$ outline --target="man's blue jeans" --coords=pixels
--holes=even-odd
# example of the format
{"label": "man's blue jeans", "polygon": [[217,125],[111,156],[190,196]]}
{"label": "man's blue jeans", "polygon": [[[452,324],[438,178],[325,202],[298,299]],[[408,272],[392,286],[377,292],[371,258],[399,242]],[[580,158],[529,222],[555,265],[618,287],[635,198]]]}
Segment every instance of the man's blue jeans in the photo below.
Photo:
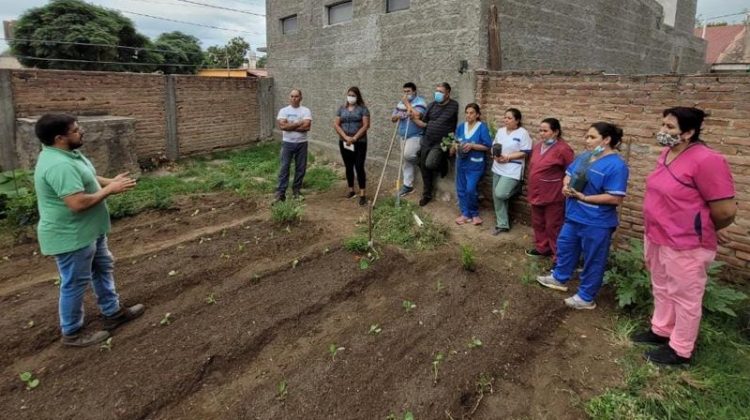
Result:
{"label": "man's blue jeans", "polygon": [[278,181],[277,195],[284,196],[288,187],[291,162],[294,158],[295,164],[294,182],[292,187],[293,193],[298,194],[302,187],[307,165],[307,156],[308,142],[296,143],[282,142],[281,155],[281,164]]}
{"label": "man's blue jeans", "polygon": [[119,297],[115,289],[113,273],[114,265],[114,259],[108,248],[106,236],[102,236],[88,246],[72,252],[56,255],[55,257],[60,276],[59,316],[63,335],[73,335],[81,329],[84,323],[84,296],[87,286],[91,283],[96,296],[98,308],[103,315],[108,316],[114,315],[120,308],[119,303]]}

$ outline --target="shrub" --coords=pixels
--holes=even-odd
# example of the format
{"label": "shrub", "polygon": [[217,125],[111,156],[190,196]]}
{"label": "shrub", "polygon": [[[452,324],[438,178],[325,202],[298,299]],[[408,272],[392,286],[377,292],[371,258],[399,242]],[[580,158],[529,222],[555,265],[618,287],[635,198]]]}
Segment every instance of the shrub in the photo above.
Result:
{"label": "shrub", "polygon": [[302,217],[304,205],[300,200],[289,199],[274,204],[271,209],[272,221],[276,223],[292,223],[300,221]]}
{"label": "shrub", "polygon": [[364,253],[368,252],[369,248],[368,238],[361,235],[357,235],[346,240],[344,244],[344,248],[350,252],[360,253]]}
{"label": "shrub", "polygon": [[[604,277],[604,283],[614,285],[619,307],[641,310],[651,307],[653,301],[651,291],[650,276],[643,259],[643,241],[631,239],[628,249],[615,251],[610,254],[609,268]],[[733,317],[737,316],[734,309],[738,304],[747,299],[747,295],[730,287],[722,285],[717,281],[723,263],[713,262],[708,272],[708,279],[703,301],[703,306],[706,311],[713,313],[722,313]]]}
{"label": "shrub", "polygon": [[469,245],[461,245],[460,252],[461,250],[461,263],[463,268],[468,271],[473,272],[476,270],[476,262],[473,248]]}

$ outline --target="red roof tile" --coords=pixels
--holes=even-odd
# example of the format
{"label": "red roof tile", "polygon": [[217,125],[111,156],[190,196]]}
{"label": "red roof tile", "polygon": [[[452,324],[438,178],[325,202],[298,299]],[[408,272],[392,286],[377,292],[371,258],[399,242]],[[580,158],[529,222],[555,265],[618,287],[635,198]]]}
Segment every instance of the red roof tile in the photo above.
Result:
{"label": "red roof tile", "polygon": [[[705,61],[706,63],[711,64],[715,63],[718,59],[721,53],[725,51],[729,46],[742,31],[745,27],[744,23],[739,25],[715,26],[706,28],[705,38],[707,42]],[[701,37],[703,33],[703,27],[694,28],[694,34],[699,37]]]}

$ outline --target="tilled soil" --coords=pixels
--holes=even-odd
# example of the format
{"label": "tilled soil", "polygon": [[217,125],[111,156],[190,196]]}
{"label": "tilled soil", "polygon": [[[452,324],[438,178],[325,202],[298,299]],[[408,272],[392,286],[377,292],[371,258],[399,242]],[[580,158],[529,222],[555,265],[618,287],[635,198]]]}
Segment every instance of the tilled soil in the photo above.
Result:
{"label": "tilled soil", "polygon": [[[33,245],[15,247],[7,263],[0,265],[0,301],[4,311],[0,323],[0,409],[3,418],[245,419],[374,419],[411,410],[418,419],[539,417],[539,400],[545,399],[545,413],[571,419],[583,415],[567,394],[543,394],[555,374],[568,384],[580,366],[591,376],[580,385],[590,393],[602,388],[600,371],[615,370],[608,353],[594,371],[582,365],[602,347],[594,344],[582,352],[580,345],[570,346],[560,331],[567,331],[572,344],[581,327],[592,342],[604,334],[587,329],[593,319],[602,325],[602,314],[570,318],[558,294],[519,282],[524,270],[521,246],[510,242],[484,244],[503,258],[481,258],[476,273],[462,270],[454,244],[429,252],[414,253],[383,246],[370,269],[360,269],[357,256],[341,248],[363,210],[351,202],[330,194],[307,199],[306,219],[299,225],[283,226],[269,224],[267,207],[221,195],[181,202],[174,210],[144,214],[118,222],[111,236],[118,289],[125,303],[145,303],[147,314],[114,332],[111,348],[64,349],[59,342],[53,262],[33,254]],[[26,390],[17,373],[31,370],[41,383],[35,390]],[[93,300],[89,295],[86,306],[88,330],[100,326]],[[563,369],[548,361],[550,354],[561,354],[570,365]],[[417,305],[410,311],[403,307],[407,300]],[[368,332],[377,323],[380,333]],[[434,365],[438,352],[445,357]],[[547,365],[549,376],[538,370]],[[169,324],[161,322],[169,312]]]}

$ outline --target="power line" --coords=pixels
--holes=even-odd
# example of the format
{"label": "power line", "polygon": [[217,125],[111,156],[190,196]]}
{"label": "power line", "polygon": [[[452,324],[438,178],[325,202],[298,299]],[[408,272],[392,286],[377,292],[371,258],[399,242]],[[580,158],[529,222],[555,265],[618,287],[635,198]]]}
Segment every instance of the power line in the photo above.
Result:
{"label": "power line", "polygon": [[187,67],[202,67],[202,65],[185,64],[169,63],[153,63],[131,62],[96,61],[94,60],[67,59],[53,58],[47,58],[27,56],[14,56],[17,58],[41,61],[71,62],[78,63],[86,63],[109,64],[125,65],[158,66]]}
{"label": "power line", "polygon": [[202,6],[210,8],[225,10],[230,11],[247,14],[261,17],[265,17],[267,15],[244,10],[231,8],[220,6],[212,5],[204,3],[197,2],[189,0],[174,0],[176,1]]}
{"label": "power line", "polygon": [[200,24],[198,23],[182,21],[173,19],[156,16],[140,13],[122,10],[120,9],[112,9],[124,13],[131,14],[161,20],[190,25],[220,30],[242,33],[247,33],[257,35],[261,35],[260,33],[248,31],[232,29]]}
{"label": "power line", "polygon": [[729,14],[720,16],[716,16],[707,18],[703,21],[706,21],[723,18],[725,17],[729,17],[747,14],[749,13],[748,10],[744,10],[744,11],[736,13]]}
{"label": "power line", "polygon": [[115,48],[130,49],[138,51],[154,51],[158,52],[178,54],[183,53],[179,51],[159,49],[140,47],[106,44],[81,42],[61,41],[38,39],[16,38],[4,38],[0,37],[1,40],[17,42],[37,42],[54,44],[69,45],[94,46],[97,47],[110,47]]}

